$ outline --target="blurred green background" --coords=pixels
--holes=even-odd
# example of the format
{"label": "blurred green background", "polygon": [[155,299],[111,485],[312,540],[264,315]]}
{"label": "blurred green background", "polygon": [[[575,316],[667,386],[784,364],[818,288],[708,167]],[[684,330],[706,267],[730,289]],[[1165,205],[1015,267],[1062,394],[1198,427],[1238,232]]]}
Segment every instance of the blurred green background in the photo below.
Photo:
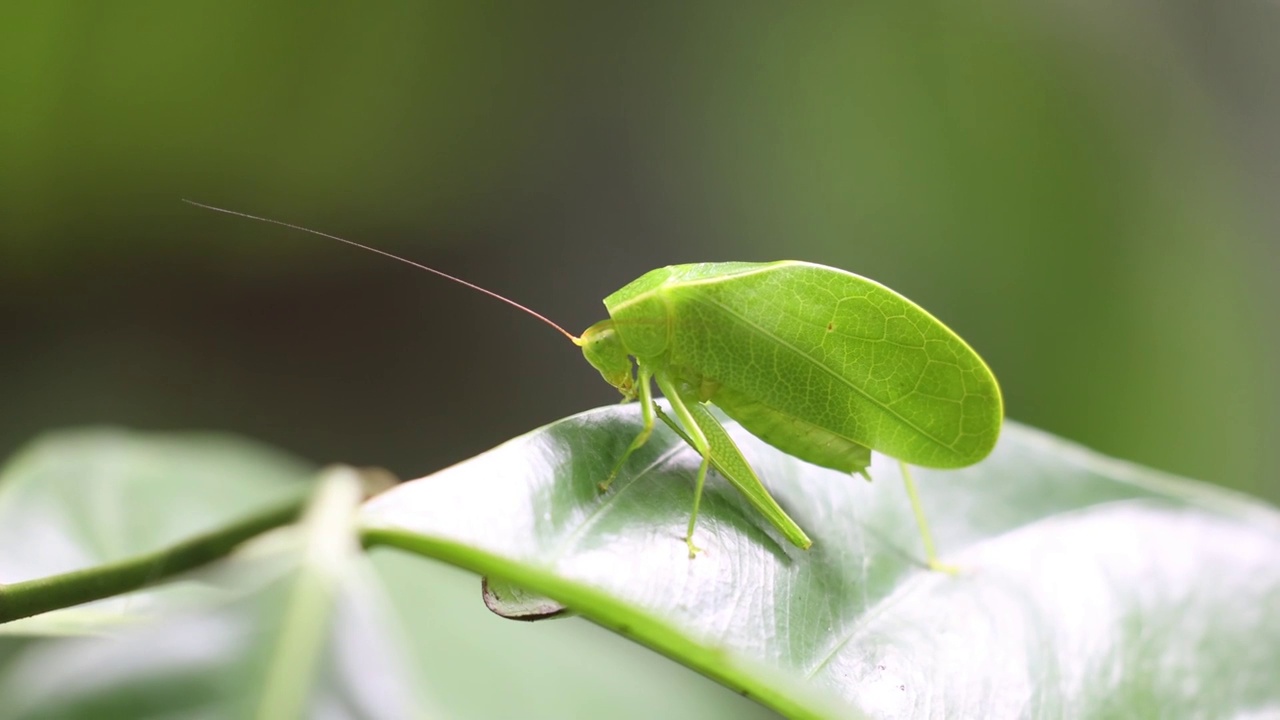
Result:
{"label": "blurred green background", "polygon": [[182,196],[307,225],[401,253],[521,300],[576,331],[603,317],[602,297],[654,266],[700,260],[812,259],[873,277],[915,299],[970,341],[1001,378],[1010,416],[1114,455],[1280,500],[1276,435],[1280,428],[1277,217],[1280,5],[1259,0],[1092,3],[924,0],[823,3],[462,3],[295,4],[226,1],[6,3],[0,11],[0,455],[44,429],[92,423],[236,430],[315,460],[384,465],[406,478],[429,473],[548,421],[617,399],[563,337],[493,301],[338,243],[194,209]]}

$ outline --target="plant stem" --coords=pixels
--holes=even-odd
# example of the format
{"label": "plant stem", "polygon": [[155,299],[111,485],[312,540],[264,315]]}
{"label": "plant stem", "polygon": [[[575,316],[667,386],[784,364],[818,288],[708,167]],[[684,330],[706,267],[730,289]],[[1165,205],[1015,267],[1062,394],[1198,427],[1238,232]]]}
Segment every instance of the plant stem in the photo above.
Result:
{"label": "plant stem", "polygon": [[307,499],[298,498],[276,506],[231,525],[197,536],[160,550],[111,563],[52,576],[0,586],[0,624],[42,613],[110,597],[149,586],[228,555],[237,545],[268,530],[291,523],[299,516]]}

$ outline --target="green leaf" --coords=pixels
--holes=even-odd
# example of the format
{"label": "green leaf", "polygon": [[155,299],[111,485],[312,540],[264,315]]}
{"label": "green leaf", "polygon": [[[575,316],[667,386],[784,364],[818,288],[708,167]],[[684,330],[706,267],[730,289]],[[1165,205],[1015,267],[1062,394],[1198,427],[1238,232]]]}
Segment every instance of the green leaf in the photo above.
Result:
{"label": "green leaf", "polygon": [[640,428],[634,406],[596,410],[552,424],[433,476],[401,485],[365,504],[366,541],[408,549],[522,585],[794,717],[1211,716],[1274,712],[1280,708],[1280,565],[1280,514],[1260,502],[1102,457],[1010,422],[993,454],[981,464],[954,471],[915,470],[943,560],[962,568],[957,577],[923,570],[917,530],[894,462],[876,455],[869,483],[787,457],[731,425],[730,431],[778,500],[815,541],[809,552],[791,547],[719,477],[709,481],[696,540],[705,552],[690,561],[683,541],[697,456],[662,426],[603,497],[595,487]]}
{"label": "green leaf", "polygon": [[[146,434],[114,429],[53,432],[35,441],[9,460],[0,471],[0,583],[15,583],[91,567],[154,551],[224,526],[253,513],[305,494],[314,470],[301,461],[261,445],[222,434]],[[144,591],[1,625],[0,634],[71,634],[105,629],[149,615],[157,602],[208,596],[211,588],[180,585]]]}
{"label": "green leaf", "polygon": [[[160,588],[1,625],[0,650],[0,718],[246,716],[255,708],[291,706],[329,717],[512,717],[516,716],[652,718],[690,715],[702,718],[766,717],[762,709],[689,671],[577,618],[534,626],[504,622],[484,609],[473,575],[389,551],[373,552],[372,562],[350,554],[353,532],[341,502],[325,504],[332,512],[310,513],[302,528],[283,528],[246,544],[226,561]],[[290,480],[309,475],[301,464],[252,443],[221,436],[79,431],[48,436],[8,464],[0,491],[6,523],[30,519],[27,536],[9,533],[0,548],[0,563],[44,559],[51,573],[153,551],[191,537],[186,531],[212,532],[285,496],[295,497],[313,485]],[[124,543],[111,527],[147,541]],[[127,505],[127,523],[112,523]],[[91,502],[84,483],[96,483]]]}
{"label": "green leaf", "polygon": [[[224,580],[241,585],[238,598],[171,613],[113,637],[50,641],[24,650],[0,678],[0,692],[7,700],[0,715],[27,718],[181,716],[236,717],[338,717],[397,718],[418,716],[418,706],[402,657],[391,638],[366,559],[361,555],[353,521],[362,492],[355,472],[341,468],[325,474],[301,524],[258,539],[251,551],[218,569]],[[360,671],[349,672],[346,665],[359,657]]]}
{"label": "green leaf", "polygon": [[409,652],[417,664],[417,686],[428,689],[450,718],[606,718],[624,720],[650,720],[654,718],[697,718],[701,720],[764,720],[776,714],[622,637],[576,616],[541,622],[513,622],[496,617],[482,604],[476,575],[454,567],[389,549],[376,549],[370,554],[397,614]]}

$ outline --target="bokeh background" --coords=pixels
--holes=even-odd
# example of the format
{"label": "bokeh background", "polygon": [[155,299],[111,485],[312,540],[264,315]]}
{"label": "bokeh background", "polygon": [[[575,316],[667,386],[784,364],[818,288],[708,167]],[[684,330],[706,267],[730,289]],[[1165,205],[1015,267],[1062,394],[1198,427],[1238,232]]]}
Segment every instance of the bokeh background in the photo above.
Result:
{"label": "bokeh background", "polygon": [[564,338],[502,305],[403,266],[323,239],[198,210],[179,202],[183,196],[307,225],[401,253],[523,301],[576,331],[603,317],[602,297],[656,265],[702,260],[802,258],[876,277],[926,306],[975,346],[1002,379],[1009,416],[1117,456],[1280,500],[1277,289],[1280,161],[1280,5],[1265,0],[1129,2],[887,0],[829,3],[449,3],[301,4],[225,1],[5,3],[0,16],[0,456],[44,429],[106,422],[144,428],[216,428],[247,434],[315,460],[384,465],[406,478],[426,474],[551,420],[617,399]]}

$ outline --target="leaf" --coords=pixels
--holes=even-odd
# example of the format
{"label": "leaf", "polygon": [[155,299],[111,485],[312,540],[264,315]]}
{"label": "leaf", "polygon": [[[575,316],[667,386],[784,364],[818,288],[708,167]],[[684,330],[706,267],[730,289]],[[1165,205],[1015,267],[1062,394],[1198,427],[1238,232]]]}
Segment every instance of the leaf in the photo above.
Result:
{"label": "leaf", "polygon": [[778,717],[774,713],[622,637],[575,616],[543,622],[511,622],[494,616],[480,600],[476,575],[454,567],[390,549],[375,549],[370,555],[396,610],[407,648],[417,665],[417,680],[453,718],[605,718],[625,720],[649,720],[655,718],[697,718],[701,720],[764,720]]}
{"label": "leaf", "polygon": [[[419,711],[402,660],[385,625],[386,617],[351,523],[362,492],[356,473],[340,468],[325,475],[301,525],[259,539],[257,551],[221,570],[239,569],[239,580],[264,579],[264,564],[269,565],[266,582],[257,582],[233,601],[171,614],[109,639],[95,638],[47,642],[24,651],[0,679],[0,693],[7,699],[0,716],[24,718],[182,716],[225,717],[334,717],[397,718],[418,716]],[[361,671],[348,673],[345,665],[359,657]]]}
{"label": "leaf", "polygon": [[[170,585],[0,626],[0,717],[238,717],[264,702],[281,683],[264,681],[275,657],[300,670],[281,699],[333,717],[510,717],[530,713],[550,717],[764,717],[762,709],[701,677],[577,618],[532,626],[507,623],[492,616],[480,602],[473,575],[384,550],[344,560],[336,582],[324,582],[327,553],[315,549],[352,536],[341,520],[318,525],[310,538],[294,529],[282,529],[246,544],[228,560]],[[43,558],[50,573],[143,552],[190,537],[182,528],[206,532],[275,502],[282,491],[294,497],[313,485],[293,481],[311,475],[302,464],[255,444],[225,436],[134,433],[114,430],[53,433],[7,464],[0,491],[4,522],[27,521],[28,537],[9,532],[0,546],[0,564],[22,559],[38,575]],[[281,632],[290,619],[309,618],[301,631]],[[46,553],[27,537],[68,553]],[[126,509],[128,522],[112,522]]]}
{"label": "leaf", "polygon": [[508,619],[528,621],[542,620],[563,617],[567,610],[564,606],[544,596],[531,593],[524,588],[500,578],[485,577],[481,579],[482,597],[487,608],[495,614]]}
{"label": "leaf", "polygon": [[635,406],[592,411],[550,425],[435,475],[402,485],[365,504],[366,541],[408,549],[522,585],[794,717],[1227,716],[1280,710],[1280,513],[1258,501],[1105,458],[1011,422],[988,460],[960,471],[914,470],[943,560],[962,568],[958,577],[923,570],[919,537],[894,462],[877,454],[870,483],[809,465],[774,450],[732,425],[730,431],[781,504],[815,540],[809,552],[789,546],[723,479],[709,479],[696,540],[705,552],[690,561],[682,539],[698,457],[662,426],[604,496],[595,487],[640,428]]}
{"label": "leaf", "polygon": [[[0,471],[0,583],[13,583],[91,567],[160,549],[222,526],[290,498],[302,498],[315,471],[301,461],[258,444],[220,434],[144,434],[116,429],[53,432],[35,441],[9,460]],[[153,611],[157,602],[208,595],[211,588],[180,585],[154,589],[0,625],[0,634],[73,634],[127,624]]]}

